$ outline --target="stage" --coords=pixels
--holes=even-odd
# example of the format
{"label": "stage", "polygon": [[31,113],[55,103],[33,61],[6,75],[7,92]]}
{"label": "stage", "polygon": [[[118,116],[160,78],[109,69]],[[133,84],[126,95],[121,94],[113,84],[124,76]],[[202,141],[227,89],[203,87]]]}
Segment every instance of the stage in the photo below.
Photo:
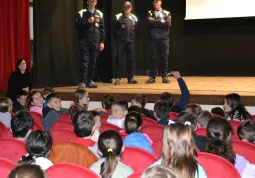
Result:
{"label": "stage", "polygon": [[[190,102],[193,102],[201,104],[214,105],[222,105],[224,95],[231,93],[239,93],[243,98],[245,106],[255,106],[255,77],[201,77],[193,76],[191,77],[183,77],[190,91],[191,95]],[[170,92],[176,96],[176,101],[178,101],[181,93],[177,82],[175,78],[169,77],[172,83],[168,84],[162,84],[160,76],[157,78],[155,84],[145,84],[145,81],[149,78],[146,76],[138,76],[134,79],[138,80],[139,84],[128,84],[126,79],[121,79],[121,85],[115,85],[108,83],[103,83],[97,82],[98,88],[96,89],[87,89],[89,93],[90,99],[93,101],[101,101],[105,94],[111,94],[115,95],[118,99],[123,100],[130,101],[133,95],[138,94],[146,94],[149,102],[154,102],[159,99],[159,95],[164,92]],[[74,91],[78,88],[76,86],[68,87],[60,87],[55,89],[60,95],[63,100],[74,100]]]}

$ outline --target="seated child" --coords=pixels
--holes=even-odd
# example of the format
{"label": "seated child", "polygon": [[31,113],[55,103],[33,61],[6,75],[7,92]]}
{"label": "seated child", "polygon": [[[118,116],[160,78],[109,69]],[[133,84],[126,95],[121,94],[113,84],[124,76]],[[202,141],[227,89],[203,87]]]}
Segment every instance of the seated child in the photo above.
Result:
{"label": "seated child", "polygon": [[54,164],[49,160],[47,159],[49,155],[50,151],[52,147],[52,138],[50,134],[48,132],[37,130],[38,131],[33,131],[28,137],[26,142],[26,146],[28,153],[29,154],[24,155],[18,163],[19,164],[27,163],[28,164],[35,164],[41,167],[41,168],[44,172],[46,170]]}
{"label": "seated child", "polygon": [[78,88],[75,92],[75,99],[74,104],[77,104],[83,107],[87,110],[89,106],[89,102],[90,100],[88,92],[83,88]]}
{"label": "seated child", "polygon": [[15,115],[11,120],[11,131],[14,138],[25,142],[27,138],[32,131],[34,123],[33,120],[28,111],[18,111]]}
{"label": "seated child", "polygon": [[142,175],[141,178],[180,178],[177,174],[173,172],[173,170],[164,166],[155,166],[153,167],[152,167],[146,170],[145,171]]}
{"label": "seated child", "polygon": [[36,112],[42,115],[44,114],[42,113],[43,105],[44,101],[41,93],[37,91],[33,91],[33,92],[29,94],[28,98],[28,102],[26,103],[28,103],[29,111]]}
{"label": "seated child", "polygon": [[113,103],[111,107],[111,114],[107,120],[107,122],[116,126],[120,128],[124,129],[124,123],[126,114],[127,116],[128,110],[127,112],[128,108],[128,103],[125,101],[117,101]]}
{"label": "seated child", "polygon": [[[47,96],[52,93],[55,93],[55,90],[52,88],[47,87],[45,88],[44,89],[42,93],[44,99],[46,99]],[[48,102],[44,101],[43,107],[47,107],[47,103]]]}
{"label": "seated child", "polygon": [[209,111],[203,110],[199,112],[196,118],[198,127],[201,128],[207,128],[207,126],[208,122],[212,119],[212,115]]}
{"label": "seated child", "polygon": [[136,112],[140,114],[142,116],[143,115],[140,107],[136,105],[131,105],[128,109],[128,113],[131,112]]}
{"label": "seated child", "polygon": [[7,178],[46,178],[46,176],[44,172],[40,167],[41,166],[30,164],[26,164],[22,165],[19,165],[13,169],[9,175],[9,177]]}
{"label": "seated child", "polygon": [[91,170],[95,172],[102,177],[121,178],[126,178],[132,174],[133,174],[133,169],[128,166],[124,164],[119,161],[121,153],[124,151],[124,148],[121,136],[118,132],[111,130],[109,130],[102,133],[101,134],[98,141],[98,150],[99,154],[104,158],[100,159],[90,167]]}
{"label": "seated child", "polygon": [[185,112],[186,111],[193,113],[195,116],[196,117],[199,112],[203,110],[202,109],[200,105],[195,103],[191,103],[187,104]]}
{"label": "seated child", "polygon": [[169,105],[166,101],[162,101],[160,100],[156,102],[154,106],[154,115],[158,122],[158,124],[163,125],[167,125],[169,121],[170,106]]}
{"label": "seated child", "polygon": [[96,111],[101,115],[103,114],[110,115],[111,111],[111,109],[112,103],[116,102],[116,100],[114,96],[110,94],[106,94],[108,95],[105,95],[102,101],[102,108],[98,108],[94,110]]}
{"label": "seated child", "polygon": [[93,141],[97,142],[100,134],[100,130],[102,126],[101,116],[98,112],[94,111],[91,111],[92,115],[94,116],[95,122],[95,130],[91,138]]}
{"label": "seated child", "polygon": [[83,107],[77,104],[72,105],[68,110],[68,113],[71,120],[73,120],[73,119],[76,115],[78,113],[81,111],[83,111],[87,110]]}
{"label": "seated child", "polygon": [[141,129],[142,123],[143,121],[141,116],[139,113],[132,111],[127,114],[125,120],[125,129],[128,136],[126,136],[123,142],[124,145],[127,146],[131,146],[141,148],[146,150],[154,154],[153,150],[151,146],[151,141],[148,136],[141,133],[138,131]]}
{"label": "seated child", "polygon": [[240,139],[247,142],[254,144],[255,144],[255,122],[253,121],[246,121],[242,123],[241,124],[238,128],[237,132]]}
{"label": "seated child", "polygon": [[219,107],[215,107],[211,109],[211,113],[222,117],[225,118],[225,113],[223,109]]}
{"label": "seated child", "polygon": [[11,114],[9,111],[9,101],[10,99],[6,97],[2,97],[4,98],[0,98],[0,122],[1,122],[8,128],[10,128]]}
{"label": "seated child", "polygon": [[17,98],[15,102],[13,104],[13,110],[11,110],[15,113],[18,111],[23,110],[27,110],[27,101],[28,93],[26,91],[22,90],[21,91],[17,93],[16,98]]}

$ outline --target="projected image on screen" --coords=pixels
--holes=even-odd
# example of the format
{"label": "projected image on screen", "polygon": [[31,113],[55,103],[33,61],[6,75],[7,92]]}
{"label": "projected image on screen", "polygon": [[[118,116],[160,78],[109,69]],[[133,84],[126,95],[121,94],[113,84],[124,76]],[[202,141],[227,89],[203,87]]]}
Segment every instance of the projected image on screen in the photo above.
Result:
{"label": "projected image on screen", "polygon": [[242,17],[246,17],[255,16],[255,0],[186,0],[186,18],[184,19],[202,19],[221,18],[225,18]]}

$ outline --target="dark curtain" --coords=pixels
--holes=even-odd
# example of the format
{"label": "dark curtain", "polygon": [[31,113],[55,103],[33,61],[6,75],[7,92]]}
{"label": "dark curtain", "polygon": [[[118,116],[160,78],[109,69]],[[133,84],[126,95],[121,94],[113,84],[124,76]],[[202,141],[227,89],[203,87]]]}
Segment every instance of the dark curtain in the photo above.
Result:
{"label": "dark curtain", "polygon": [[23,58],[27,60],[27,64],[30,71],[31,67],[30,43],[29,24],[29,0],[0,0],[0,90],[7,90],[8,79],[11,73],[15,70],[15,66],[16,62],[19,58]]}

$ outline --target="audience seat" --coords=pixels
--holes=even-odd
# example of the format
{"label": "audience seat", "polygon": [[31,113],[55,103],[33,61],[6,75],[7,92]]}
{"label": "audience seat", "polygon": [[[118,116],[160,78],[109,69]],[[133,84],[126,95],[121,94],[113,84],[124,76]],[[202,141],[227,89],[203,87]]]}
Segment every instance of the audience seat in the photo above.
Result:
{"label": "audience seat", "polygon": [[51,131],[51,135],[53,139],[53,144],[61,143],[70,141],[72,138],[76,137],[76,133],[75,135],[74,131],[72,131],[65,129],[60,129],[58,130],[53,130]]}
{"label": "audience seat", "polygon": [[98,160],[96,156],[88,149],[88,147],[83,146],[76,143],[70,142],[66,142],[64,143],[60,143],[53,145],[52,149],[49,156],[49,160],[51,160],[54,164],[63,163],[69,163],[81,165],[81,166],[89,168],[91,166]]}
{"label": "audience seat", "polygon": [[72,121],[69,115],[70,114],[63,114],[59,116],[61,117],[60,118],[59,121],[62,122],[71,122],[72,124]]}
{"label": "audience seat", "polygon": [[136,173],[131,175],[127,178],[140,178],[142,174],[143,173]]}
{"label": "audience seat", "polygon": [[13,139],[14,138],[11,132],[10,128],[6,128],[2,134],[1,138],[4,139]]}
{"label": "audience seat", "polygon": [[16,163],[21,157],[27,153],[26,148],[25,142],[19,141],[20,140],[10,139],[2,139],[4,140],[0,140],[1,149],[0,153],[0,157],[7,159]]}
{"label": "audience seat", "polygon": [[156,121],[146,117],[143,117],[143,124],[141,125],[145,126],[154,124],[158,124],[157,123]]}
{"label": "audience seat", "polygon": [[7,128],[0,120],[0,137],[1,137],[3,133]]}
{"label": "audience seat", "polygon": [[232,142],[233,148],[235,153],[240,155],[246,158],[250,163],[255,164],[255,145],[254,145],[250,143],[239,140],[233,140]]}
{"label": "audience seat", "polygon": [[157,139],[159,140],[154,141],[152,145],[151,145],[154,152],[154,155],[158,158],[160,158],[162,153],[163,146],[163,142],[162,139]]}
{"label": "audience seat", "polygon": [[233,129],[234,134],[232,136],[232,140],[240,140],[237,133],[237,130],[240,124],[240,121],[234,120],[230,120],[229,122],[231,125]]}
{"label": "audience seat", "polygon": [[0,171],[1,169],[0,173],[0,177],[3,178],[7,178],[13,168],[15,167],[16,163],[6,159],[2,158],[0,158]]}
{"label": "audience seat", "polygon": [[37,123],[34,123],[33,128],[33,130],[44,130],[41,124]]}
{"label": "audience seat", "polygon": [[122,155],[121,162],[122,162],[127,165],[128,165],[133,169],[135,173],[140,173],[144,171],[146,169],[152,164],[158,160],[156,157],[149,152],[143,149],[138,148],[134,147],[125,147],[125,149]]}
{"label": "audience seat", "polygon": [[128,134],[121,132],[120,133],[120,134],[122,138],[123,142],[126,137],[127,135],[128,137]]}
{"label": "audience seat", "polygon": [[198,162],[204,169],[208,178],[241,178],[240,175],[237,170],[230,162],[223,158],[219,156],[213,154],[202,152],[201,151],[198,155]]}
{"label": "audience seat", "polygon": [[112,124],[102,124],[102,126],[100,130],[100,134],[101,133],[108,130],[114,130],[118,132],[122,130],[122,129]]}
{"label": "audience seat", "polygon": [[57,122],[53,124],[50,130],[52,130],[50,131],[64,129],[68,130],[73,131],[72,124],[73,123],[67,122],[63,122],[65,121],[61,122],[57,121]]}
{"label": "audience seat", "polygon": [[30,111],[29,112],[30,116],[33,118],[37,118],[42,120],[43,116],[42,114],[36,112]]}
{"label": "audience seat", "polygon": [[255,122],[255,115],[252,115],[252,118]]}
{"label": "audience seat", "polygon": [[178,114],[179,113],[174,112],[170,112],[169,115],[169,119],[172,120],[177,120]]}
{"label": "audience seat", "polygon": [[156,124],[152,125],[148,125],[141,128],[141,132],[147,134],[149,137],[153,142],[157,140],[158,139],[162,139],[163,137],[163,131],[164,127],[160,125]]}
{"label": "audience seat", "polygon": [[195,131],[196,135],[205,136],[206,138],[207,134],[206,132],[207,132],[206,128],[199,128]]}
{"label": "audience seat", "polygon": [[89,169],[78,165],[73,164],[69,164],[65,163],[66,164],[58,164],[54,165],[47,169],[46,174],[47,172],[47,178],[99,178],[99,176],[95,173]]}
{"label": "audience seat", "polygon": [[102,124],[107,124],[107,120],[109,116],[110,115],[104,114],[101,115],[101,120]]}

